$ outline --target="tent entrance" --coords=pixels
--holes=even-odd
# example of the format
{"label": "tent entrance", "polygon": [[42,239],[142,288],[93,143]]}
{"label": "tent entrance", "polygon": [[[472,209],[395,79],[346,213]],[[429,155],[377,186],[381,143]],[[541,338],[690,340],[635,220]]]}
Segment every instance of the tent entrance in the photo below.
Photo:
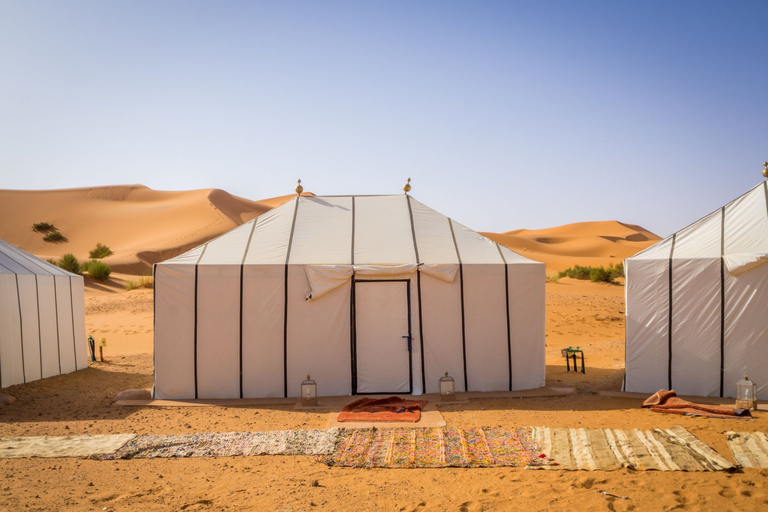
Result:
{"label": "tent entrance", "polygon": [[410,302],[410,280],[368,280],[353,282],[353,314],[352,318],[353,338],[353,394],[393,393],[412,393]]}

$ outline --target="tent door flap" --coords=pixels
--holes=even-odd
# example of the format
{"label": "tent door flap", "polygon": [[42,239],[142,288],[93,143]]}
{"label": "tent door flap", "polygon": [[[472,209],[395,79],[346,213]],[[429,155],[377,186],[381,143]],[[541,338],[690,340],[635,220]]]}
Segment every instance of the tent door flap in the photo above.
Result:
{"label": "tent door flap", "polygon": [[354,305],[355,309],[355,343],[356,363],[353,369],[356,374],[356,393],[412,393],[411,372],[411,356],[410,305],[409,300],[410,280],[371,280],[369,281],[355,281]]}

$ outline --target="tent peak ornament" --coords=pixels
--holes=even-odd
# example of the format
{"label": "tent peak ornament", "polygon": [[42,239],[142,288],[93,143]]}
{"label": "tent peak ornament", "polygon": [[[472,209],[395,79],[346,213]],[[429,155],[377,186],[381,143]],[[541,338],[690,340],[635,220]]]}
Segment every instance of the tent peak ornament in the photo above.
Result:
{"label": "tent peak ornament", "polygon": [[406,195],[411,189],[411,184],[410,186],[411,178],[409,178],[408,177],[407,182],[403,187],[403,189]]}
{"label": "tent peak ornament", "polygon": [[764,162],[764,168],[762,172],[763,176],[767,179],[768,179],[768,162]]}
{"label": "tent peak ornament", "polygon": [[296,193],[300,196],[303,191],[303,187],[301,184],[301,180],[299,179],[298,178],[297,185],[295,188]]}

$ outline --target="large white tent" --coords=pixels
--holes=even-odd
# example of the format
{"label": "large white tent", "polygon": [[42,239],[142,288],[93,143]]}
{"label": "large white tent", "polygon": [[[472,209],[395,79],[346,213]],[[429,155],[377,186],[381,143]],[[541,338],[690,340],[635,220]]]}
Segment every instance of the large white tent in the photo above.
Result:
{"label": "large white tent", "polygon": [[0,387],[6,387],[56,375],[70,373],[88,366],[85,334],[83,277],[69,273],[1,240],[0,241]]}
{"label": "large white tent", "polygon": [[768,250],[768,185],[763,182],[727,205],[626,260],[626,361],[625,390],[651,393],[661,389],[673,389],[679,394],[702,396],[734,396],[736,382],[747,374],[758,386],[758,397],[768,399]]}
{"label": "large white tent", "polygon": [[388,196],[299,196],[206,244],[155,266],[155,398],[298,397],[302,380],[310,373],[321,395],[437,392],[439,378],[447,372],[455,379],[457,391],[493,391],[537,388],[545,385],[544,324],[545,265],[524,258],[431,209],[407,195]]}

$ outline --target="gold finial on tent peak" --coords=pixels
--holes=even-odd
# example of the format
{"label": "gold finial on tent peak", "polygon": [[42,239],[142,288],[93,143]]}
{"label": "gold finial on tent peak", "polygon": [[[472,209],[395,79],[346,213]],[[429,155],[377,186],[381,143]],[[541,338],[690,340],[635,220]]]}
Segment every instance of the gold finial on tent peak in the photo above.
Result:
{"label": "gold finial on tent peak", "polygon": [[764,162],[764,168],[762,172],[763,176],[767,179],[768,179],[768,162]]}
{"label": "gold finial on tent peak", "polygon": [[409,178],[408,177],[407,182],[403,187],[404,192],[407,194],[411,189],[411,184],[410,186],[411,179]]}
{"label": "gold finial on tent peak", "polygon": [[302,180],[298,179],[296,188],[295,189],[296,193],[300,196],[303,191],[303,186],[301,185],[301,181]]}

